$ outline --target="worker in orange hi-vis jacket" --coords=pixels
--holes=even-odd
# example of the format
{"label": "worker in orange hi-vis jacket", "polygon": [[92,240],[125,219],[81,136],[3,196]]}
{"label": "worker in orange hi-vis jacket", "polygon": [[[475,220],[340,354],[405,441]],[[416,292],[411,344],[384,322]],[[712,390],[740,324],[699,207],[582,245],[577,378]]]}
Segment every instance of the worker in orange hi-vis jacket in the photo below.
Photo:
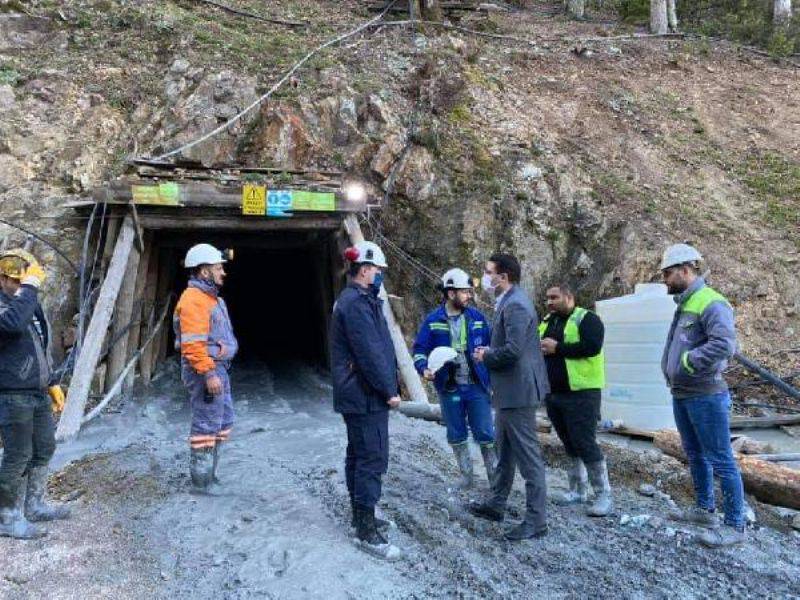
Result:
{"label": "worker in orange hi-vis jacket", "polygon": [[218,483],[217,469],[221,444],[228,440],[234,419],[233,402],[228,372],[238,349],[238,345],[226,305],[219,293],[226,275],[224,268],[225,259],[221,251],[208,244],[198,244],[188,251],[184,263],[190,274],[189,282],[176,307],[173,320],[176,338],[176,348],[180,350],[182,380],[189,392],[192,415],[190,438],[190,475],[195,491],[201,493],[213,493]]}

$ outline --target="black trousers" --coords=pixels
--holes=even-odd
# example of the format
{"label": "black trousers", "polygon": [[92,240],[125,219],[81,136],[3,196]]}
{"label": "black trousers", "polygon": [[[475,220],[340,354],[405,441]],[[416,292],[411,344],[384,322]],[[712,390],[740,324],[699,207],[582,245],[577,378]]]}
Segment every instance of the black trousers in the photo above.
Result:
{"label": "black trousers", "polygon": [[348,442],[346,453],[345,468],[346,482],[351,499],[357,504],[369,508],[375,507],[381,495],[382,477],[388,469],[389,444],[388,437],[388,411],[360,414],[342,414],[346,425]]}
{"label": "black trousers", "polygon": [[0,392],[0,436],[3,442],[3,455],[0,467],[0,507],[8,507],[13,505],[22,478],[30,468],[47,466],[55,451],[55,426],[53,418],[51,402],[46,393],[32,392]]}
{"label": "black trousers", "polygon": [[551,393],[546,400],[547,414],[568,455],[582,459],[585,464],[597,462],[605,458],[596,440],[597,423],[600,417],[601,390],[583,390],[576,391]]}

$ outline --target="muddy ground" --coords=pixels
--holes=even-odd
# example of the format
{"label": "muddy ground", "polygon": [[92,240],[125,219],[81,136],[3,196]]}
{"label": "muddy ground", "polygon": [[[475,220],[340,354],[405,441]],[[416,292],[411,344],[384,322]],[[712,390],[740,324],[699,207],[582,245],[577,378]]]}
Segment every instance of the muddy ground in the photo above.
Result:
{"label": "muddy ground", "polygon": [[[679,502],[686,500],[687,478],[675,475],[672,460],[652,451],[639,453],[615,447],[611,452],[618,509],[610,518],[588,519],[578,509],[549,506],[550,535],[542,540],[514,543],[502,540],[502,526],[477,520],[464,512],[464,502],[481,495],[486,483],[467,495],[452,490],[455,471],[442,426],[393,414],[391,421],[391,461],[381,507],[396,525],[390,536],[406,555],[391,565],[364,554],[352,544],[346,488],[343,481],[344,427],[329,405],[330,386],[325,379],[306,366],[289,365],[240,369],[235,374],[238,417],[236,432],[220,464],[225,493],[215,498],[189,494],[186,404],[174,369],[159,378],[150,392],[90,427],[77,442],[60,447],[55,465],[73,461],[50,480],[54,495],[73,498],[73,519],[49,526],[50,536],[30,543],[0,539],[0,597],[7,598],[472,598],[586,598],[800,597],[799,534],[756,526],[746,547],[719,551],[703,550],[692,539],[694,532],[663,519],[667,500],[640,496],[635,490],[639,483],[659,483]],[[562,457],[550,436],[542,436],[551,466],[547,480],[552,489],[565,485]],[[512,520],[524,503],[520,481],[510,500]],[[651,515],[646,525],[620,524],[624,516]]]}

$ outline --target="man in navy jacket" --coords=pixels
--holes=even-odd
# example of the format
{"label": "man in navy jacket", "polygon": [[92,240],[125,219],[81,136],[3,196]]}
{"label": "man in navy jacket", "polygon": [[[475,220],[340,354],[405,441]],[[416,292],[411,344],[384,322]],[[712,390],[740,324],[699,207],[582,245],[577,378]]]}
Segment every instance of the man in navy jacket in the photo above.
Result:
{"label": "man in navy jacket", "polygon": [[33,256],[25,250],[16,249],[0,252],[0,435],[4,445],[3,459],[0,468],[0,535],[23,539],[39,537],[45,533],[30,522],[68,518],[69,512],[65,507],[48,504],[44,499],[47,483],[48,465],[55,450],[53,403],[63,403],[63,393],[59,386],[54,386],[52,366],[48,357],[49,328],[38,298],[38,290],[45,277],[44,271]]}
{"label": "man in navy jacket", "polygon": [[400,405],[395,351],[383,313],[383,301],[378,297],[383,279],[383,269],[387,268],[386,260],[380,248],[372,242],[361,242],[346,252],[345,256],[350,262],[350,281],[339,297],[334,307],[330,336],[330,355],[333,384],[334,410],[342,415],[347,429],[348,441],[345,466],[346,480],[353,513],[353,521],[359,541],[370,551],[387,557],[388,542],[379,529],[388,524],[375,518],[375,507],[381,495],[381,477],[388,469],[388,410]]}

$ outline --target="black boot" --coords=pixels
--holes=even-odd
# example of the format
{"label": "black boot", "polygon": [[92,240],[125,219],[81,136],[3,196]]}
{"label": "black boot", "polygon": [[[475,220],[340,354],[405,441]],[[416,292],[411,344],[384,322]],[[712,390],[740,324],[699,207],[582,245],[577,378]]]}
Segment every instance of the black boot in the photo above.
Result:
{"label": "black boot", "polygon": [[24,507],[26,492],[26,486],[23,478],[16,492],[12,492],[4,487],[0,492],[0,536],[18,539],[33,539],[42,537],[46,535],[46,531],[41,529],[27,520],[24,513]]}
{"label": "black boot", "polygon": [[356,523],[356,535],[359,540],[372,546],[385,545],[389,541],[377,530],[374,513],[374,508],[363,507],[359,505],[355,505]]}
{"label": "black boot", "polygon": [[356,531],[358,544],[363,550],[375,556],[389,561],[393,561],[401,558],[402,552],[395,546],[389,543],[387,539],[379,532],[376,526],[373,507],[366,507],[359,505],[355,505],[356,523]]}
{"label": "black boot", "polygon": [[47,467],[35,467],[30,469],[28,476],[27,489],[24,512],[27,519],[32,522],[49,521],[54,520],[67,519],[70,515],[70,510],[65,506],[58,504],[52,504],[45,501],[48,473]]}
{"label": "black boot", "polygon": [[[389,530],[391,526],[390,522],[375,515],[374,518],[376,527],[381,533],[385,533]],[[352,497],[350,501],[351,509],[351,528],[357,528],[356,505]]]}
{"label": "black boot", "polygon": [[482,502],[484,503],[477,504],[473,503],[468,508],[469,512],[475,516],[492,521],[497,522],[503,521],[505,511],[496,507],[496,506],[489,502]]}

